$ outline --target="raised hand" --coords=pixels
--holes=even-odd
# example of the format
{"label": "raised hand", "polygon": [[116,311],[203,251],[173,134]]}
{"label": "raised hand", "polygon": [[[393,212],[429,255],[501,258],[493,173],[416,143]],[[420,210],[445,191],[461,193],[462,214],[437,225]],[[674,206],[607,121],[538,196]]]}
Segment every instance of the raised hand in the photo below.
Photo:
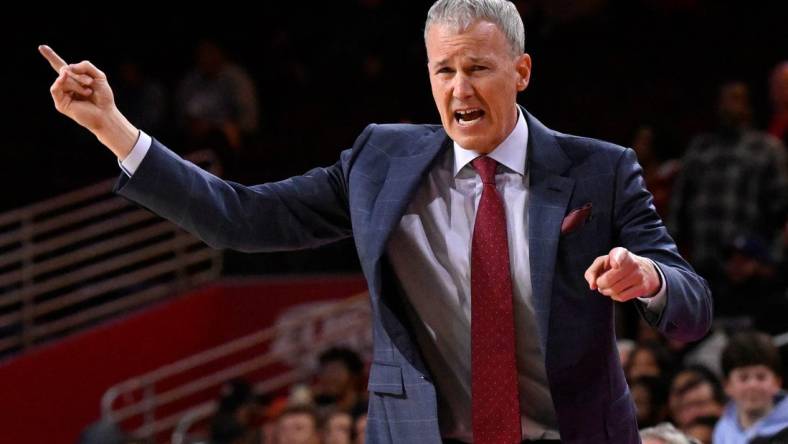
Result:
{"label": "raised hand", "polygon": [[131,150],[140,132],[120,113],[115,104],[113,94],[105,74],[88,61],[69,65],[48,46],[42,45],[37,48],[59,75],[50,88],[50,92],[57,110],[89,130],[120,159],[124,159]]}

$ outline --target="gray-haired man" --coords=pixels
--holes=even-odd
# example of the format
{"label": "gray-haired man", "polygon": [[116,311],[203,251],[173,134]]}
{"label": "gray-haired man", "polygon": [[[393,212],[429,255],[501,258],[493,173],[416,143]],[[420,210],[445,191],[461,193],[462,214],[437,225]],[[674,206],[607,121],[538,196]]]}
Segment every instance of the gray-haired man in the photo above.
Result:
{"label": "gray-haired man", "polygon": [[115,107],[105,75],[87,62],[67,66],[43,49],[60,73],[51,90],[57,109],[89,129],[118,156],[124,169],[117,192],[188,228],[213,246],[251,251],[310,247],[353,236],[370,290],[375,347],[371,372],[367,443],[437,443],[443,441],[484,443],[549,442],[584,443],[639,443],[633,406],[618,359],[613,328],[613,302],[633,300],[645,318],[669,337],[688,341],[704,335],[710,324],[710,297],[704,281],[682,260],[655,211],[632,151],[603,142],[561,134],[548,129],[516,103],[517,93],[528,87],[532,60],[524,51],[524,27],[514,5],[504,0],[440,0],[430,9],[425,31],[430,82],[442,125],[369,125],[335,165],[280,182],[247,187],[223,181],[187,163],[129,123]]}

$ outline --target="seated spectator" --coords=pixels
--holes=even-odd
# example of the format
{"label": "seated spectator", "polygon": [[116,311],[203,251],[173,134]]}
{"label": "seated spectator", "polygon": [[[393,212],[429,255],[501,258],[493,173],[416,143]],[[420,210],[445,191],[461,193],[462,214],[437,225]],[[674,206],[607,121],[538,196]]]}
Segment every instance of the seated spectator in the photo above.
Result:
{"label": "seated spectator", "polygon": [[352,444],[353,432],[353,418],[350,413],[338,410],[329,413],[325,419],[321,428],[323,440],[321,444]]}
{"label": "seated spectator", "polygon": [[645,376],[636,379],[630,383],[630,388],[637,412],[638,428],[652,427],[664,421],[667,416],[667,386],[663,379],[649,376]]}
{"label": "seated spectator", "polygon": [[662,423],[657,426],[641,430],[640,434],[643,444],[699,444],[698,441],[685,435],[669,423]]}
{"label": "seated spectator", "polygon": [[677,373],[671,384],[668,405],[670,415],[674,423],[679,429],[683,430],[697,419],[701,417],[719,417],[722,413],[725,400],[724,392],[716,376],[709,370],[700,366],[691,366]]}
{"label": "seated spectator", "polygon": [[315,385],[312,391],[315,402],[319,408],[328,410],[335,409],[350,413],[359,408],[366,408],[367,401],[362,388],[364,365],[359,355],[351,349],[342,347],[333,347],[323,352],[319,357],[319,367]]}
{"label": "seated spectator", "polygon": [[669,378],[673,365],[671,357],[667,351],[659,342],[649,341],[638,344],[629,357],[628,364],[624,371],[628,380],[632,381],[643,376],[661,378]]}
{"label": "seated spectator", "polygon": [[245,381],[238,379],[226,383],[221,390],[221,396],[218,409],[211,423],[211,444],[235,444],[260,442],[260,432],[257,426],[260,418],[260,404],[250,385]]}
{"label": "seated spectator", "polygon": [[317,413],[313,407],[306,405],[296,405],[286,408],[280,415],[276,423],[276,438],[275,442],[278,444],[320,444],[320,439]]}
{"label": "seated spectator", "polygon": [[667,151],[666,142],[662,138],[663,133],[658,136],[658,131],[650,125],[641,125],[636,130],[631,145],[632,149],[636,152],[638,161],[643,169],[643,175],[647,188],[652,194],[654,204],[658,212],[663,219],[667,217],[673,184],[681,168],[680,162],[675,159],[662,160],[658,155]]}
{"label": "seated spectator", "polygon": [[714,433],[714,444],[731,444],[748,443],[757,438],[763,440],[788,431],[788,400],[781,388],[781,379],[782,365],[778,351],[768,335],[758,332],[751,331],[735,334],[722,354],[722,366],[725,379],[725,389],[731,401],[726,407],[723,416],[717,424]]}
{"label": "seated spectator", "polygon": [[773,247],[759,235],[740,235],[733,239],[726,250],[725,272],[727,283],[717,295],[718,300],[725,305],[723,311],[732,317],[747,317],[758,329],[778,334],[785,330],[782,313],[778,317],[774,316],[775,310],[785,299],[785,289],[776,277],[777,267],[771,251]]}

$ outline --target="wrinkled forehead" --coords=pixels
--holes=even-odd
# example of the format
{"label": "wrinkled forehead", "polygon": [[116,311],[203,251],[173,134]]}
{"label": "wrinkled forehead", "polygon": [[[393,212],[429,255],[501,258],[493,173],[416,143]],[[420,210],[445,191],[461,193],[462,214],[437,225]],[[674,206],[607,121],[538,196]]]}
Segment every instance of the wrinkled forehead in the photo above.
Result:
{"label": "wrinkled forehead", "polygon": [[488,21],[479,20],[468,26],[461,27],[452,23],[434,23],[428,28],[426,43],[427,55],[430,63],[437,63],[445,59],[459,57],[466,57],[478,59],[508,55],[510,51],[504,35],[497,25]]}

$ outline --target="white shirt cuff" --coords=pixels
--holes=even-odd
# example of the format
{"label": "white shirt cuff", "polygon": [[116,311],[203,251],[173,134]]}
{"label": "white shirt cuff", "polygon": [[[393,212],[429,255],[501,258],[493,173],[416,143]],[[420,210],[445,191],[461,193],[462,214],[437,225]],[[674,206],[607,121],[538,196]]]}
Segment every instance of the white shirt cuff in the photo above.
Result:
{"label": "white shirt cuff", "polygon": [[645,304],[646,309],[656,314],[661,313],[666,303],[666,286],[665,277],[659,266],[649,259],[659,275],[661,287],[657,293],[651,297],[638,297],[637,299]]}
{"label": "white shirt cuff", "polygon": [[140,129],[137,141],[129,154],[121,161],[119,158],[118,163],[125,174],[130,177],[134,174],[146,155],[152,143],[152,138],[141,130]]}

